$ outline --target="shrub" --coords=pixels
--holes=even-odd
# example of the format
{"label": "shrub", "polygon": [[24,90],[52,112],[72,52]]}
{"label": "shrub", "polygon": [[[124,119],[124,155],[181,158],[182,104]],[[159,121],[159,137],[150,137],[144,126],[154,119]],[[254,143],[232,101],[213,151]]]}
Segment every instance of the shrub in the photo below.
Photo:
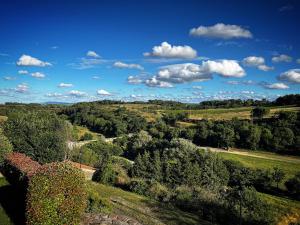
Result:
{"label": "shrub", "polygon": [[285,185],[289,193],[297,199],[300,200],[300,172],[298,172],[294,177],[285,182]]}
{"label": "shrub", "polygon": [[149,187],[149,185],[147,181],[143,179],[132,179],[130,183],[129,184],[129,190],[138,194],[142,195],[146,195]]}
{"label": "shrub", "polygon": [[12,146],[7,137],[3,134],[3,131],[0,127],[0,168],[4,160],[6,154],[12,152]]}
{"label": "shrub", "polygon": [[115,178],[114,185],[119,187],[123,187],[127,185],[130,181],[130,179],[128,175],[126,170],[121,166],[117,164],[115,164],[114,166],[113,164],[113,169],[115,173]]}
{"label": "shrub", "polygon": [[171,191],[165,186],[159,183],[159,182],[155,182],[149,187],[148,194],[149,196],[155,199],[163,202],[167,202],[171,199],[172,195]]}
{"label": "shrub", "polygon": [[93,139],[93,135],[91,133],[87,132],[85,133],[84,134],[80,139],[82,141],[88,140],[92,140]]}
{"label": "shrub", "polygon": [[81,215],[85,211],[87,202],[84,176],[82,172],[71,165],[67,163],[51,163],[43,166],[38,169],[35,174],[30,180],[28,189],[26,209],[27,223],[31,225],[50,225],[79,224]]}
{"label": "shrub", "polygon": [[41,167],[39,163],[26,156],[25,154],[13,152],[8,154],[7,154],[4,159],[3,164],[1,171],[6,178],[11,184],[21,186],[25,185],[26,187],[29,178],[33,176],[36,171]]}
{"label": "shrub", "polygon": [[91,186],[87,189],[88,191],[88,202],[86,212],[93,213],[108,213],[112,211],[112,206],[108,200],[100,196],[100,194]]}

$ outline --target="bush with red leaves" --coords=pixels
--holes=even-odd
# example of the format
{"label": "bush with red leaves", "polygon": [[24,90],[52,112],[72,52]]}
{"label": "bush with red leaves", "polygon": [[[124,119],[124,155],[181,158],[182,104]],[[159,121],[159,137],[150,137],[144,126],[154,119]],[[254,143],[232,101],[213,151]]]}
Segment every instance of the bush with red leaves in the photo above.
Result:
{"label": "bush with red leaves", "polygon": [[41,225],[39,224],[48,225],[71,225],[80,224],[80,219],[86,208],[87,201],[85,181],[83,172],[68,163],[61,162],[59,163],[52,163],[46,164],[39,168],[29,182],[27,193],[26,212],[27,224],[32,225]]}
{"label": "bush with red leaves", "polygon": [[15,152],[11,152],[13,153],[10,153],[5,156],[3,164],[1,170],[2,173],[11,184],[20,186],[24,185],[26,186],[28,181],[34,174],[41,166],[40,164],[24,154]]}

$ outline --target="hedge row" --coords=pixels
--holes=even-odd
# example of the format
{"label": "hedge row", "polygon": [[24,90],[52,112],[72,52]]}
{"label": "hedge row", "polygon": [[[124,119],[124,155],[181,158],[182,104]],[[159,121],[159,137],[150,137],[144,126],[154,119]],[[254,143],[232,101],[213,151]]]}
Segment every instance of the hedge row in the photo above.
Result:
{"label": "hedge row", "polygon": [[70,163],[64,162],[52,163],[46,164],[42,166],[25,155],[20,153],[10,153],[6,155],[2,169],[3,174],[11,184],[17,185],[25,189],[26,195],[26,223],[29,225],[74,225],[80,223],[80,219],[86,208],[87,204],[86,188],[84,174],[78,169],[73,167]]}
{"label": "hedge row", "polygon": [[1,167],[1,171],[2,173],[11,184],[16,185],[27,185],[28,181],[35,173],[41,166],[39,163],[26,156],[25,154],[14,152],[7,154],[4,159],[3,166]]}

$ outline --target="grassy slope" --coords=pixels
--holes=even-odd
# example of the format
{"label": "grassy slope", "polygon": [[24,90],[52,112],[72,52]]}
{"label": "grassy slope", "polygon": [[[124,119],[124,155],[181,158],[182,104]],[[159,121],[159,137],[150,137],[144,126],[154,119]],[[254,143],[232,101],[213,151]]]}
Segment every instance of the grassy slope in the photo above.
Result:
{"label": "grassy slope", "polygon": [[219,152],[218,154],[225,159],[228,159],[237,161],[241,162],[244,166],[251,168],[264,169],[273,169],[274,167],[278,167],[282,169],[286,174],[286,176],[282,183],[281,181],[280,187],[283,188],[285,180],[292,177],[298,172],[300,172],[300,168],[299,157],[297,157],[281,156],[273,153],[259,152],[251,152],[252,155],[262,156],[265,157],[269,157],[269,159],[263,158],[259,158],[247,155],[242,155],[232,154],[225,152]]}
{"label": "grassy slope", "polygon": [[[9,225],[13,224],[10,219],[2,205],[1,203],[0,205],[0,224],[3,225]],[[8,185],[9,185],[7,181],[6,181],[4,177],[0,178],[0,196],[2,196],[2,189],[6,188],[4,187]]]}
{"label": "grassy slope", "polygon": [[113,213],[120,214],[131,217],[137,220],[143,224],[151,225],[162,224],[178,225],[197,224],[209,224],[208,222],[204,221],[198,219],[198,216],[193,214],[184,212],[178,209],[171,206],[166,205],[150,199],[146,197],[142,196],[129,192],[127,192],[121,189],[108,186],[102,184],[98,184],[91,182],[90,184],[98,191],[101,196],[108,199],[112,202],[113,208]]}

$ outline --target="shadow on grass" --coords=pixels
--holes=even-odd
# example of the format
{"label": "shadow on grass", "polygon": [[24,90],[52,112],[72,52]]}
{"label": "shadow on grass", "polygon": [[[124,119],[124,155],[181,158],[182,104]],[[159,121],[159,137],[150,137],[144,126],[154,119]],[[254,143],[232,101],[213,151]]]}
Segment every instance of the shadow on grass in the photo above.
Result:
{"label": "shadow on grass", "polygon": [[13,185],[7,184],[8,185],[1,186],[0,189],[0,203],[3,208],[13,223],[13,224],[18,225],[25,225],[25,196],[24,191],[21,190]]}

